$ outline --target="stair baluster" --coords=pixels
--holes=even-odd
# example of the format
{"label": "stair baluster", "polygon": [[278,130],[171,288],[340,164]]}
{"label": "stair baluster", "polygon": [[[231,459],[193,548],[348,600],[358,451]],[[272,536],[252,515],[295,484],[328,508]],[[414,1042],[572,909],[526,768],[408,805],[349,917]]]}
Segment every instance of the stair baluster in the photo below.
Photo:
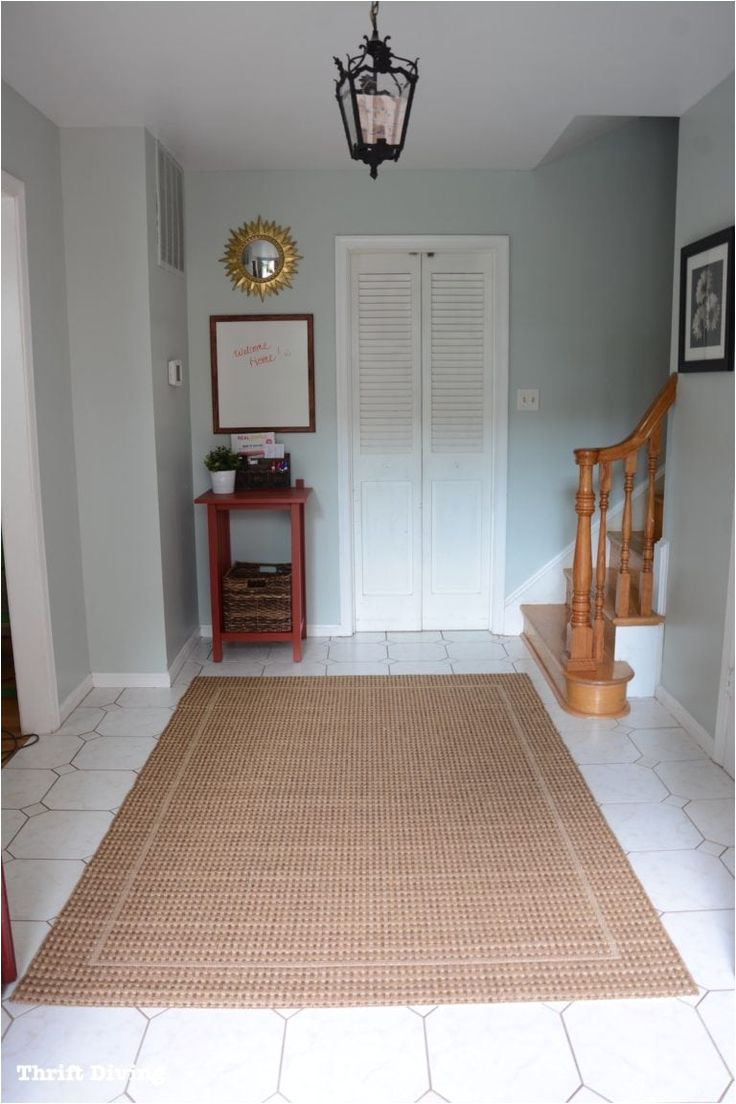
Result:
{"label": "stair baluster", "polygon": [[607,514],[611,482],[611,466],[609,462],[601,462],[599,466],[599,497],[600,525],[597,556],[595,610],[593,629],[593,656],[596,663],[600,663],[604,655],[604,635],[605,623],[603,611],[605,602],[606,577]]}
{"label": "stair baluster", "polygon": [[632,528],[632,504],[633,488],[637,464],[637,452],[633,451],[625,457],[624,466],[624,505],[622,523],[622,535],[616,591],[615,611],[617,617],[629,617],[631,610],[631,577],[629,569],[630,547]]}
{"label": "stair baluster", "polygon": [[577,517],[577,532],[573,568],[571,614],[568,630],[569,670],[588,670],[595,666],[593,655],[593,631],[591,621],[591,589],[593,569],[592,562],[591,517],[595,509],[595,498],[593,488],[593,467],[596,460],[596,450],[580,449],[575,451],[575,458],[579,468],[579,485],[575,502]]}
{"label": "stair baluster", "polygon": [[648,448],[648,482],[642,564],[639,583],[640,603],[640,615],[649,617],[652,612],[654,547],[655,539],[655,484],[661,444],[661,426],[658,426],[650,438]]}

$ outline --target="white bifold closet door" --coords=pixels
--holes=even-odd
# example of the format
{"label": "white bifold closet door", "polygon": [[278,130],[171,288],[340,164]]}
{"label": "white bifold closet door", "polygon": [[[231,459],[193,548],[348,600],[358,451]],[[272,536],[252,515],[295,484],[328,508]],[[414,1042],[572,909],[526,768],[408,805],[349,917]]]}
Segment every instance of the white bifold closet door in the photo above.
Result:
{"label": "white bifold closet door", "polygon": [[489,627],[490,617],[492,362],[492,259],[490,253],[354,254],[352,260],[353,468],[356,630],[406,630]]}

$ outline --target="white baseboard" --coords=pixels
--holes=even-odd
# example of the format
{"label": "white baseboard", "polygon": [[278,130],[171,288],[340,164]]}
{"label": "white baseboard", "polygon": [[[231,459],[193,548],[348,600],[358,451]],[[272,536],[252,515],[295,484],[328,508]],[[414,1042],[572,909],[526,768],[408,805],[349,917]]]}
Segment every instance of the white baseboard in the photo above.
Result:
{"label": "white baseboard", "polygon": [[670,692],[662,686],[658,685],[655,691],[655,698],[677,719],[679,723],[696,741],[710,757],[714,758],[715,746],[714,739]]}
{"label": "white baseboard", "polygon": [[[307,629],[307,637],[343,636],[350,635],[350,630],[340,625],[326,624],[308,624]],[[212,639],[212,628],[211,624],[202,624],[199,629],[200,636],[204,639]]]}
{"label": "white baseboard", "polygon": [[129,672],[93,672],[91,676],[93,686],[105,688],[110,687],[143,688],[169,687],[173,685],[176,678],[189,657],[201,635],[206,635],[197,627],[192,633],[166,671],[149,673]]}
{"label": "white baseboard", "polygon": [[[520,608],[521,604],[548,604],[565,602],[566,587],[563,570],[572,565],[576,541],[573,541],[517,588],[505,599],[504,620],[504,634],[509,635],[519,635],[523,630],[523,618]],[[613,530],[618,528],[622,518],[624,502],[623,498],[609,508],[607,516],[607,529]],[[642,505],[640,501],[646,493],[649,482],[643,481],[633,490],[632,503]],[[592,545],[596,549],[600,523],[599,519],[591,525]],[[641,519],[634,519],[634,528],[641,524]],[[663,467],[658,473],[657,479],[665,472]]]}
{"label": "white baseboard", "polygon": [[574,542],[547,563],[506,598],[504,614],[504,635],[520,635],[523,630],[523,616],[520,608],[522,604],[546,604],[559,603],[565,600],[566,583],[563,573],[564,568],[571,565],[574,552]]}
{"label": "white baseboard", "polygon": [[157,687],[168,687],[172,684],[168,671],[151,673],[119,672],[115,673],[93,672],[91,677],[93,681],[93,686],[105,688],[110,687],[138,688]]}
{"label": "white baseboard", "polygon": [[59,727],[64,723],[67,718],[82,701],[93,688],[93,677],[90,673],[82,681],[59,705],[60,720]]}
{"label": "white baseboard", "polygon": [[200,631],[197,627],[192,633],[171,664],[168,670],[169,684],[173,685],[177,676],[185,664],[191,653],[195,647],[200,637]]}
{"label": "white baseboard", "polygon": [[338,624],[308,624],[307,629],[307,637],[322,637],[343,636],[350,635],[350,630]]}

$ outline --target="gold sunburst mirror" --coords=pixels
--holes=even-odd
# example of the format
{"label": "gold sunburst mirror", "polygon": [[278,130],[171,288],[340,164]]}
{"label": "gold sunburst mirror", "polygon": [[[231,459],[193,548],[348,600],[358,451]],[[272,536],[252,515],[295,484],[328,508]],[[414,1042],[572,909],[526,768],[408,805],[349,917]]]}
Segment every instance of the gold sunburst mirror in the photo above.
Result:
{"label": "gold sunburst mirror", "polygon": [[256,220],[244,224],[238,230],[233,230],[226,245],[225,254],[221,259],[234,286],[250,295],[258,295],[262,300],[266,295],[277,294],[285,287],[290,287],[301,257],[296,251],[296,243],[291,236],[290,227],[284,228],[272,221],[264,220],[259,216]]}

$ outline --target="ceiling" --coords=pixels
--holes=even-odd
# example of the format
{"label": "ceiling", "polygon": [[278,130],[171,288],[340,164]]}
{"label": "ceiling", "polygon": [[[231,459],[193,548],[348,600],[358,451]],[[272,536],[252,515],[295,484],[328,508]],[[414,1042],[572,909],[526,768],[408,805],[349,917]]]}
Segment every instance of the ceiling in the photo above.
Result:
{"label": "ceiling", "polygon": [[[188,170],[348,168],[350,164],[334,95],[334,55],[352,54],[370,28],[368,0],[323,2],[23,2],[2,3],[2,78],[59,126],[146,126],[168,145]],[[679,116],[725,78],[734,68],[734,5],[729,2],[401,2],[382,2],[378,28],[400,56],[419,57],[420,77],[401,168],[528,169],[633,116]]]}

